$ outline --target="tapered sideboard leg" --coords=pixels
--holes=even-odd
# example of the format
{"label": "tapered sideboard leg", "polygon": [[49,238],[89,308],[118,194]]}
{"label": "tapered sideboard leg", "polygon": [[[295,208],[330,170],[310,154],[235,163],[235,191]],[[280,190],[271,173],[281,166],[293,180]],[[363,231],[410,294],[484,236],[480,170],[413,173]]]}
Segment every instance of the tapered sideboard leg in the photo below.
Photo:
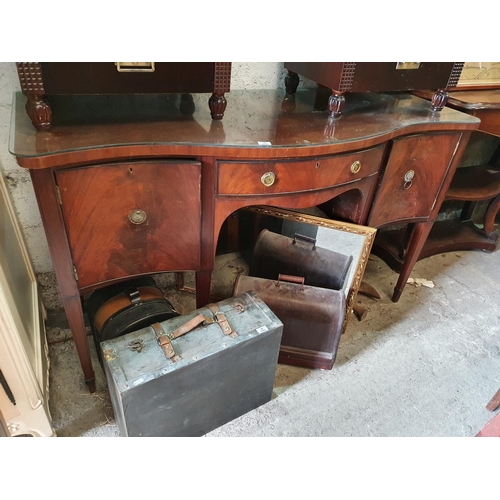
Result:
{"label": "tapered sideboard leg", "polygon": [[62,299],[65,311],[75,344],[84,375],[85,383],[91,393],[96,392],[95,377],[91,361],[86,329],[84,321],[80,296]]}
{"label": "tapered sideboard leg", "polygon": [[399,276],[392,298],[392,302],[398,302],[412,270],[417,261],[423,247],[432,228],[434,221],[429,221],[415,224],[410,236],[408,246]]}
{"label": "tapered sideboard leg", "polygon": [[199,308],[203,307],[209,303],[210,303],[210,291],[211,283],[212,271],[197,271],[196,274],[196,307]]}
{"label": "tapered sideboard leg", "polygon": [[84,320],[81,300],[75,276],[71,254],[67,238],[53,173],[52,169],[34,169],[30,172],[48,244],[54,270],[61,295],[63,304],[76,347],[86,383],[90,392],[95,392],[95,377],[92,365],[90,352]]}

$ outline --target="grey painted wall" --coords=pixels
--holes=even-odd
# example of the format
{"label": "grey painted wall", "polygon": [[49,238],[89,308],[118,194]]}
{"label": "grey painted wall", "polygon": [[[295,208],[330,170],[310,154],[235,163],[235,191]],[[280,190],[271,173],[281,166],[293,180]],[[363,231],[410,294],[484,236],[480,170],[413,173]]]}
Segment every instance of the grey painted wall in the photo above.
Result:
{"label": "grey painted wall", "polygon": [[[8,151],[12,96],[14,91],[19,91],[20,87],[14,62],[0,63],[0,167],[10,191],[14,206],[18,216],[35,272],[44,285],[51,287],[54,282],[51,276],[53,268],[30,177],[28,171],[18,166],[14,158]],[[231,89],[281,88],[284,86],[284,80],[285,72],[282,63],[267,62],[263,63],[255,62],[233,63]]]}

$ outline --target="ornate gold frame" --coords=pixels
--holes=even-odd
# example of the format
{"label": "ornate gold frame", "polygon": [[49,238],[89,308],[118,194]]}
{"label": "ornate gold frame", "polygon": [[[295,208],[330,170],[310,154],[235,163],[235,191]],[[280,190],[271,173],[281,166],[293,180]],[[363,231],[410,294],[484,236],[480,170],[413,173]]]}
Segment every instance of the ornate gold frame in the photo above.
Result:
{"label": "ornate gold frame", "polygon": [[[370,227],[337,221],[313,215],[305,214],[299,211],[295,211],[267,206],[251,206],[244,209],[250,211],[260,214],[290,220],[296,222],[311,224],[346,232],[364,237],[361,247],[360,255],[351,286],[347,293],[346,302],[346,313],[344,318],[343,331],[344,333],[346,328],[354,306],[357,295],[366,267],[376,233],[376,229]],[[195,288],[184,286],[184,278],[183,273],[177,273],[177,289],[189,293],[195,293]]]}
{"label": "ornate gold frame", "polygon": [[344,333],[348,323],[366,267],[376,233],[376,229],[369,227],[350,223],[342,222],[289,210],[265,206],[261,207],[248,207],[247,209],[261,214],[304,223],[313,224],[324,227],[346,232],[364,237],[360,256],[351,287],[347,294],[346,301],[346,314],[344,319],[343,332]]}

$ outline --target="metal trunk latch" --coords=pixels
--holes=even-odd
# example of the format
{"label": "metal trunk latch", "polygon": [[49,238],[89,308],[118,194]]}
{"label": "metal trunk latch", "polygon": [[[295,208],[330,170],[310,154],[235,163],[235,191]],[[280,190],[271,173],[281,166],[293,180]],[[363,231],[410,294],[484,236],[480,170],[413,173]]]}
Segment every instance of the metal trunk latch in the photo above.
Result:
{"label": "metal trunk latch", "polygon": [[136,339],[138,340],[134,340],[128,343],[128,345],[131,349],[131,350],[139,353],[144,349],[145,345],[143,339]]}

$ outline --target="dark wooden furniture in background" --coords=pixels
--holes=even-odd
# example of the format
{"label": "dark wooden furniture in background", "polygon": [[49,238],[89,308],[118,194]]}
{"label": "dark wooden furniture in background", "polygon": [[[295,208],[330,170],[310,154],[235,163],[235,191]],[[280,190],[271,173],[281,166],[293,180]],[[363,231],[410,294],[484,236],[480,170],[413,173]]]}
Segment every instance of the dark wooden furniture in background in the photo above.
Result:
{"label": "dark wooden furniture in background", "polygon": [[[26,97],[16,92],[10,150],[22,167],[29,168],[61,294],[88,387],[94,391],[94,376],[84,321],[81,297],[101,287],[132,276],[160,272],[196,271],[197,308],[208,303],[217,242],[223,222],[234,212],[244,207],[263,205],[294,209],[321,206],[332,217],[378,228],[395,222],[413,224],[393,300],[397,301],[429,233],[471,132],[477,128],[480,120],[448,108],[436,115],[425,100],[408,94],[367,94],[348,100],[345,113],[331,125],[328,112],[315,109],[315,91],[300,91],[293,97],[280,90],[231,91],[231,103],[222,121],[213,121],[206,106],[196,106],[193,115],[187,117],[173,107],[168,116],[122,122],[113,120],[112,111],[107,122],[75,119],[70,105],[50,131],[35,131],[24,109]],[[83,97],[86,108],[96,106],[91,96]],[[195,106],[204,97],[193,95]]]}
{"label": "dark wooden furniture in background", "polygon": [[[500,208],[500,141],[495,151],[487,163],[482,165],[460,168],[456,173],[445,199],[465,201],[465,205],[462,215],[462,227],[466,226],[470,220],[476,203],[487,201],[488,205],[485,213],[483,231],[480,238],[476,237],[471,240],[466,239],[472,247],[490,251],[496,250],[498,243],[498,235],[495,231],[495,220]],[[480,119],[479,132],[500,138],[500,88],[488,90],[458,90],[450,93],[449,107],[467,113]]]}
{"label": "dark wooden furniture in background", "polygon": [[[419,259],[446,252],[465,250],[481,250],[493,253],[498,247],[498,233],[495,229],[495,221],[500,209],[500,140],[488,163],[470,166],[465,165],[458,168],[445,197],[446,202],[458,201],[463,204],[460,216],[456,218],[445,217],[436,222],[420,254]],[[500,89],[479,89],[477,90],[457,90],[450,93],[448,107],[465,112],[482,120],[475,135],[495,136],[500,138]],[[382,257],[396,270],[401,269],[403,262],[401,255],[404,251],[404,229],[396,230],[379,231],[372,250],[373,253]],[[481,202],[485,204],[484,211],[483,228],[478,227],[472,218],[476,204]],[[419,96],[430,99],[432,92],[414,92]]]}
{"label": "dark wooden furniture in background", "polygon": [[100,62],[52,62],[40,63],[21,62],[16,63],[22,92],[27,96],[26,110],[37,130],[48,130],[52,127],[53,115],[50,100],[50,96],[67,95],[92,95],[189,93],[212,93],[209,99],[209,105],[213,119],[218,120],[223,118],[227,103],[224,94],[230,91],[231,63],[195,62],[126,63]]}
{"label": "dark wooden furniture in background", "polygon": [[288,94],[294,94],[299,84],[299,74],[331,90],[331,95],[329,99],[329,110],[332,117],[340,116],[345,104],[345,93],[356,92],[379,92],[406,91],[418,89],[429,89],[437,91],[432,94],[432,109],[439,112],[444,106],[448,98],[447,89],[455,87],[460,77],[464,63],[432,62],[423,62],[417,63],[399,62],[285,62],[284,65],[288,72],[285,82]]}

